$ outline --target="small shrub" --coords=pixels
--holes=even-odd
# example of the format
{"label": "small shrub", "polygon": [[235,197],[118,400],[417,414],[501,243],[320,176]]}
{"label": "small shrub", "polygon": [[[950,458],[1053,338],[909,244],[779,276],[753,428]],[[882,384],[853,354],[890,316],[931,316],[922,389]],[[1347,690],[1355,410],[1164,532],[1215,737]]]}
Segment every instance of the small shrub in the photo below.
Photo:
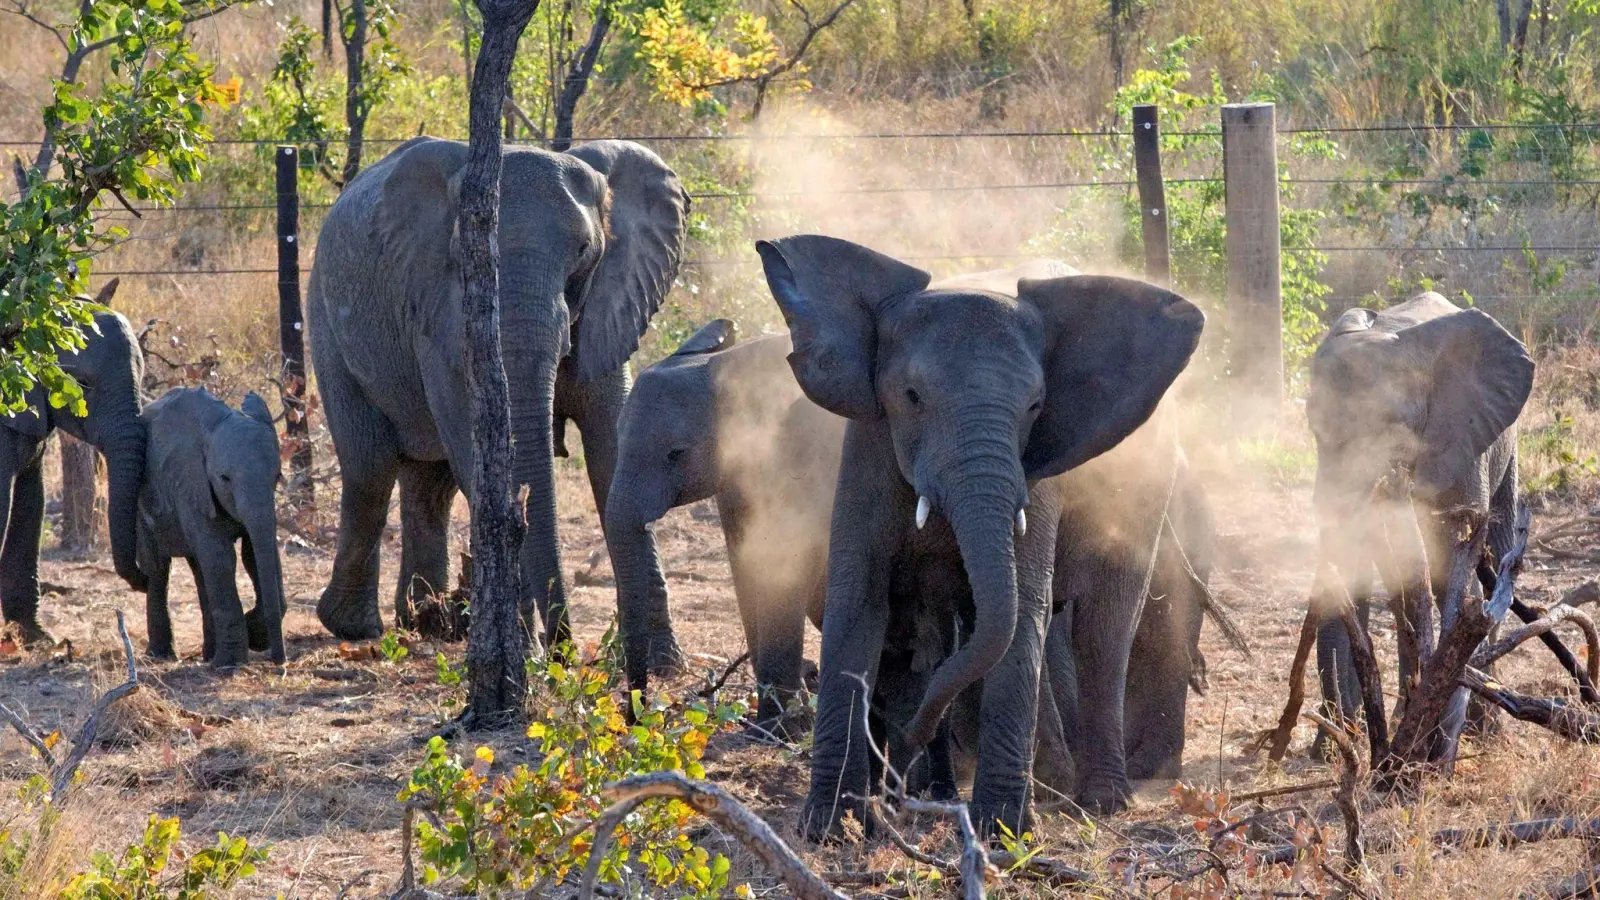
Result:
{"label": "small shrub", "polygon": [[[660,695],[649,701],[626,689],[613,634],[573,668],[553,660],[578,658],[568,647],[533,665],[530,703],[536,711],[527,735],[534,743],[534,762],[496,773],[494,750],[479,746],[470,762],[451,754],[442,738],[434,738],[399,799],[420,806],[432,819],[416,824],[425,883],[456,882],[458,889],[485,897],[523,889],[544,879],[558,880],[583,868],[593,839],[588,827],[605,808],[602,787],[618,779],[665,770],[681,770],[694,779],[705,777],[700,761],[708,738],[743,718],[746,705]],[[699,897],[718,896],[728,885],[729,861],[694,845],[687,833],[694,813],[685,804],[674,802],[644,806],[627,821],[599,870],[602,881],[631,884],[650,893],[669,890]],[[442,663],[441,678],[456,674]]]}

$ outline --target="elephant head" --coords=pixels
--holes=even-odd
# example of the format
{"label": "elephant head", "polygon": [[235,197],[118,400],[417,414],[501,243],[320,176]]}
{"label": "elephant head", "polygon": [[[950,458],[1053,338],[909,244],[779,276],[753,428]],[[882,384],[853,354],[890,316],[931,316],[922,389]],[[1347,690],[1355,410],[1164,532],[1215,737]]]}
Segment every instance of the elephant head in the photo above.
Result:
{"label": "elephant head", "polygon": [[1019,281],[1014,298],[971,289],[928,291],[929,273],[844,240],[806,234],[757,244],[769,286],[788,324],[794,348],[788,360],[804,392],[818,405],[854,421],[885,420],[899,474],[918,498],[914,518],[919,529],[935,513],[949,520],[971,588],[976,618],[970,639],[935,671],[907,736],[912,744],[926,744],[951,700],[996,665],[1010,646],[1018,615],[1014,530],[1025,530],[1029,483],[1065,472],[1111,448],[1149,417],[1198,344],[1204,317],[1192,304],[1167,291],[1128,279],[1088,276]]}
{"label": "elephant head", "polygon": [[1531,390],[1534,364],[1523,345],[1490,317],[1475,309],[1461,310],[1437,294],[1427,293],[1381,313],[1356,308],[1341,315],[1313,356],[1306,413],[1318,448],[1314,501],[1322,531],[1324,555],[1349,579],[1364,577],[1371,565],[1370,528],[1383,516],[1410,511],[1374,509],[1371,501],[1380,479],[1396,468],[1413,473],[1415,499],[1431,504],[1467,481],[1491,446],[1515,423]]}
{"label": "elephant head", "polygon": [[[79,417],[41,402],[35,408],[48,411],[48,421],[31,412],[26,416],[47,433],[49,423],[94,446],[107,459],[109,535],[115,570],[134,590],[144,590],[148,584],[136,561],[137,502],[144,477],[148,433],[140,415],[144,401],[140,389],[144,371],[142,351],[126,318],[109,310],[95,314],[93,331],[85,335],[84,348],[61,356],[61,367],[76,379],[83,389],[87,415]],[[113,280],[95,300],[102,305],[109,301],[117,283]]]}
{"label": "elephant head", "polygon": [[265,627],[267,646],[273,660],[281,662],[285,657],[281,624],[286,608],[277,541],[276,489],[281,482],[279,443],[271,414],[262,398],[253,392],[244,397],[240,413],[227,415],[207,434],[203,451],[207,481],[216,504],[245,529],[247,550],[252,556],[259,603],[252,616],[258,616]]}

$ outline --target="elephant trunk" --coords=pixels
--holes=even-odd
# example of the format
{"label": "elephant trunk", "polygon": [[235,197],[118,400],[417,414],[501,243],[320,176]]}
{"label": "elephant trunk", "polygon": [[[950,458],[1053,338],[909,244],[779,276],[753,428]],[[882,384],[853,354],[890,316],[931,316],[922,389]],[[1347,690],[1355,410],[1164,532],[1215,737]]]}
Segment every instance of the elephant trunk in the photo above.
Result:
{"label": "elephant trunk", "polygon": [[653,535],[647,526],[666,512],[667,504],[649,504],[641,498],[641,491],[633,484],[612,484],[604,516],[605,534],[616,580],[618,612],[630,688],[645,689],[650,674],[669,675],[681,670],[683,659],[672,629],[666,585]]}
{"label": "elephant trunk", "polygon": [[140,418],[137,397],[115,403],[99,400],[103,405],[90,415],[100,420],[92,442],[107,459],[109,538],[116,572],[135,590],[145,591],[149,583],[137,564],[136,535],[138,501],[145,473],[147,446],[147,428]]}
{"label": "elephant trunk", "polygon": [[553,441],[552,432],[554,379],[566,332],[563,281],[550,261],[535,253],[503,252],[501,278],[501,341],[510,394],[510,419],[514,443],[513,490],[525,485],[529,488],[524,514],[527,526],[520,554],[522,615],[530,626],[534,606],[543,620],[546,647],[569,637],[564,587],[560,567],[560,548],[555,501]]}
{"label": "elephant trunk", "polygon": [[276,537],[276,512],[269,507],[264,511],[251,511],[245,523],[254,560],[260,611],[266,627],[270,657],[274,662],[283,663],[286,657],[283,636],[282,623],[286,610],[282,574]]}
{"label": "elephant trunk", "polygon": [[944,508],[955,535],[972,590],[975,620],[972,634],[965,644],[934,672],[919,710],[906,732],[913,746],[924,746],[932,737],[948,705],[962,692],[999,664],[1011,645],[1019,614],[1013,529],[1025,490],[1014,448],[991,448],[965,454],[948,483],[957,485]]}

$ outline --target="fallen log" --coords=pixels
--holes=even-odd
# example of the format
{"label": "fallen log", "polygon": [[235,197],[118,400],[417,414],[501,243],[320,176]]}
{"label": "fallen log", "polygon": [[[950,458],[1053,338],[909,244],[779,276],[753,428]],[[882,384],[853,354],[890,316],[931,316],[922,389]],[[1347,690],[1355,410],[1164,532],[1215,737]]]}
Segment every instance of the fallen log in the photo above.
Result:
{"label": "fallen log", "polygon": [[1600,715],[1558,698],[1535,698],[1512,691],[1476,669],[1469,667],[1461,677],[1461,684],[1490,700],[1515,719],[1539,725],[1570,741],[1587,744],[1600,744]]}
{"label": "fallen log", "polygon": [[1442,847],[1469,849],[1492,847],[1509,848],[1522,844],[1555,839],[1583,839],[1590,840],[1600,838],[1600,818],[1564,817],[1494,824],[1472,829],[1444,829],[1433,833],[1432,842]]}

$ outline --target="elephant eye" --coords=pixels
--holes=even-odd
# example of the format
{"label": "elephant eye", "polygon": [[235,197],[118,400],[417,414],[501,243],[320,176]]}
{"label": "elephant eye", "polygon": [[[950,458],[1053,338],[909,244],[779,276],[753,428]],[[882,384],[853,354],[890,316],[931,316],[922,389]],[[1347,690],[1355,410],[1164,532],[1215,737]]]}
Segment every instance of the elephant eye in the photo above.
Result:
{"label": "elephant eye", "polygon": [[1035,400],[1029,405],[1028,410],[1029,413],[1038,413],[1042,408],[1042,400]]}
{"label": "elephant eye", "polygon": [[227,474],[220,474],[220,480],[226,483],[231,481],[231,476]]}
{"label": "elephant eye", "polygon": [[676,448],[668,451],[667,458],[669,462],[677,462],[681,460],[685,453],[685,450],[680,448]]}
{"label": "elephant eye", "polygon": [[907,400],[914,406],[921,406],[920,396],[916,390],[912,388],[908,388],[906,391]]}

